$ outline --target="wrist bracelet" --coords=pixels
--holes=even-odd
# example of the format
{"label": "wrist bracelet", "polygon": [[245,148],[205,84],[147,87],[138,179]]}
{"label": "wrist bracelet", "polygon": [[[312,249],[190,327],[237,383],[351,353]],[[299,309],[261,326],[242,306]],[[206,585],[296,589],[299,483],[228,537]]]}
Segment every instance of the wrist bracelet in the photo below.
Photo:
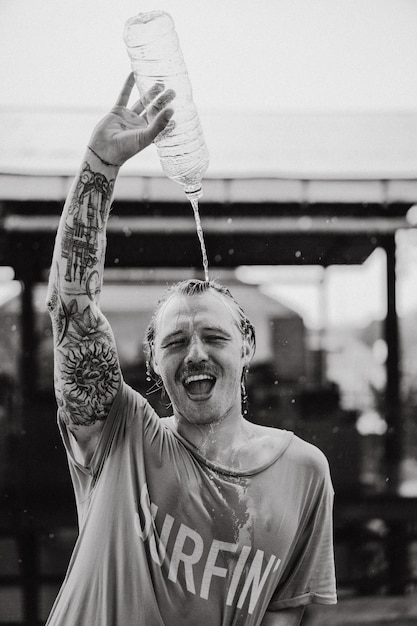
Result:
{"label": "wrist bracelet", "polygon": [[112,163],[110,163],[101,158],[91,147],[92,146],[87,145],[87,147],[102,163],[107,166],[119,167],[120,166]]}

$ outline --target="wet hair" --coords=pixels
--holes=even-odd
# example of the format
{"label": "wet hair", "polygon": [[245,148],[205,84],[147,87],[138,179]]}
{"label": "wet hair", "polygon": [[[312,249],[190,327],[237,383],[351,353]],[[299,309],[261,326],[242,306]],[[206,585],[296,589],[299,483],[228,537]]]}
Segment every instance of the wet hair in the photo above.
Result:
{"label": "wet hair", "polygon": [[[158,378],[153,369],[153,354],[157,320],[160,313],[166,302],[174,295],[189,296],[200,295],[208,291],[212,291],[221,295],[224,299],[226,304],[230,306],[231,312],[236,314],[236,324],[242,335],[255,350],[256,343],[255,334],[255,329],[242,308],[234,298],[230,292],[226,287],[216,280],[205,281],[197,279],[187,279],[171,286],[165,293],[159,301],[154,312],[146,332],[144,340],[144,348],[147,361],[147,373],[154,378]],[[242,379],[243,387],[247,374],[247,368],[244,368]]]}

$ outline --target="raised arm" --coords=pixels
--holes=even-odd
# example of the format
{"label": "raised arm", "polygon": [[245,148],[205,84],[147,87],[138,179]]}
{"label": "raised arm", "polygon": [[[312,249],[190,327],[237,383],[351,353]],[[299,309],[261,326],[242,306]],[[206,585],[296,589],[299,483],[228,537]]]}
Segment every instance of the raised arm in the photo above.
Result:
{"label": "raised arm", "polygon": [[113,335],[108,322],[99,307],[99,298],[102,286],[106,243],[106,225],[110,210],[115,181],[121,165],[132,156],[149,145],[166,126],[173,110],[164,108],[174,96],[172,91],[161,93],[163,88],[157,86],[128,110],[127,105],[134,83],[134,77],[130,74],[114,107],[99,123],[94,130],[80,168],[65,204],[57,233],[50,276],[47,304],[51,316],[54,334],[55,390],[60,416],[76,438],[85,459],[91,456],[102,427],[121,382],[121,374]]}

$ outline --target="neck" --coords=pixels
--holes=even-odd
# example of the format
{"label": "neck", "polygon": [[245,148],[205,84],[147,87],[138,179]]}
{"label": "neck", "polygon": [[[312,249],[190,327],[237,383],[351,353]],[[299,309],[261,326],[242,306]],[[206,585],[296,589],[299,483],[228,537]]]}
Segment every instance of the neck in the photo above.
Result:
{"label": "neck", "polygon": [[245,454],[243,454],[254,435],[253,425],[245,420],[239,410],[232,415],[227,414],[220,419],[206,424],[199,424],[191,423],[180,415],[174,414],[175,424],[178,433],[196,448],[203,457],[210,461],[230,467],[241,467]]}

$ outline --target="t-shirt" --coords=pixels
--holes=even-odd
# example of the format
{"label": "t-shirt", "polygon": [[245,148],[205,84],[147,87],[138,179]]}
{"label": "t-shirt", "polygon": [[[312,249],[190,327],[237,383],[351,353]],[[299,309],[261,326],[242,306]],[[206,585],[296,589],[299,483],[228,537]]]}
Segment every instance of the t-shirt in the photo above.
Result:
{"label": "t-shirt", "polygon": [[259,625],[266,610],[273,611],[314,602],[331,604],[336,602],[332,534],[332,509],[333,493],[327,461],[318,449],[284,429],[277,438],[276,454],[261,466],[235,471],[208,461],[186,440],[177,434],[171,418],[159,418],[146,400],[124,383],[115,400],[90,464],[86,467],[76,460],[75,441],[62,422],[59,426],[67,452],[75,492],[79,524],[79,534],[64,581],[46,626],[193,626]]}

